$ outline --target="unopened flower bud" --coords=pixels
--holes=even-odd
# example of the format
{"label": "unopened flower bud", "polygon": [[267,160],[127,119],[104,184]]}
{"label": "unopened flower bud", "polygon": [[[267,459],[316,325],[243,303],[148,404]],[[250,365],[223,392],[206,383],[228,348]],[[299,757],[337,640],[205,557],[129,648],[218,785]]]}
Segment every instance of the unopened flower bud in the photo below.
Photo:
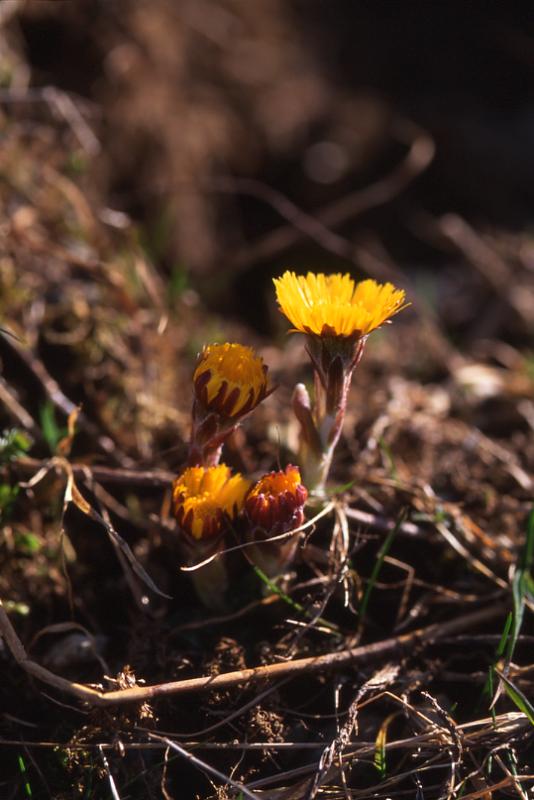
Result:
{"label": "unopened flower bud", "polygon": [[273,390],[268,386],[267,369],[260,357],[256,356],[251,348],[239,344],[225,343],[205,346],[199,357],[193,377],[194,394],[193,421],[188,464],[195,465],[213,466],[218,463],[223,443],[235,429],[241,419],[256,407]]}
{"label": "unopened flower bud", "polygon": [[193,380],[196,400],[203,410],[213,412],[227,419],[237,420],[255,408],[268,395],[267,368],[260,357],[256,356],[251,348],[236,344],[226,343],[206,346],[201,353],[194,373]]}
{"label": "unopened flower bud", "polygon": [[254,548],[253,559],[268,575],[276,575],[283,571],[293,559],[298,541],[298,532],[293,536],[273,542],[264,541],[271,537],[291,531],[301,526],[304,521],[304,506],[308,497],[307,488],[302,484],[300,473],[297,467],[288,464],[285,470],[269,473],[259,480],[251,489],[245,501],[245,513],[250,526],[250,537],[259,544]]}

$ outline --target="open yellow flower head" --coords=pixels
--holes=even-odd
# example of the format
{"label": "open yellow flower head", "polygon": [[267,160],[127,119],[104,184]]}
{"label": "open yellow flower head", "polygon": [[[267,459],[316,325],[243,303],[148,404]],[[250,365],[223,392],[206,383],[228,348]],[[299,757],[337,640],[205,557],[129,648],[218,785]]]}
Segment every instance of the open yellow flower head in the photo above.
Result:
{"label": "open yellow flower head", "polygon": [[225,518],[234,519],[243,507],[245,497],[252,483],[237,473],[233,476],[228,466],[221,464],[213,467],[189,467],[176,478],[173,484],[173,503],[175,516],[181,528],[196,540],[200,540],[217,536],[223,529]]}
{"label": "open yellow flower head", "polygon": [[377,328],[407,305],[405,301],[405,292],[395,287],[390,283],[380,284],[370,279],[356,284],[349,274],[339,274],[327,275],[308,272],[306,276],[298,276],[293,272],[287,271],[279,278],[274,280],[278,302],[281,312],[290,320],[296,331],[321,336],[352,337],[363,337]]}
{"label": "open yellow flower head", "polygon": [[302,484],[299,469],[289,464],[285,470],[268,473],[259,480],[250,491],[245,502],[245,507],[248,518],[255,525],[270,533],[281,533],[300,526],[304,520],[304,506],[308,497],[307,488]]}
{"label": "open yellow flower head", "polygon": [[238,418],[255,408],[268,394],[267,368],[260,357],[256,356],[252,348],[232,343],[206,345],[199,357],[193,378],[196,398],[204,408],[228,418]]}

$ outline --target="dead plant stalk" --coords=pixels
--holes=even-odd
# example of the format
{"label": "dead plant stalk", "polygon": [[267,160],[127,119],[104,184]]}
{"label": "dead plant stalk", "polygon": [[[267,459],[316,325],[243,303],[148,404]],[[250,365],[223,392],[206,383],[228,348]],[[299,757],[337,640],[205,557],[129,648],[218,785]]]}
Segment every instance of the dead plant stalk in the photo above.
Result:
{"label": "dead plant stalk", "polygon": [[53,673],[29,658],[0,600],[0,632],[14,659],[24,671],[46,684],[88,703],[94,706],[107,706],[152,700],[157,698],[202,691],[219,690],[247,682],[294,676],[345,667],[357,663],[367,662],[379,656],[400,654],[420,645],[427,644],[494,619],[506,611],[507,603],[495,603],[487,607],[442,623],[433,624],[409,633],[366,645],[312,657],[307,657],[220,674],[215,676],[205,676],[158,684],[104,692],[86,685],[75,683]]}

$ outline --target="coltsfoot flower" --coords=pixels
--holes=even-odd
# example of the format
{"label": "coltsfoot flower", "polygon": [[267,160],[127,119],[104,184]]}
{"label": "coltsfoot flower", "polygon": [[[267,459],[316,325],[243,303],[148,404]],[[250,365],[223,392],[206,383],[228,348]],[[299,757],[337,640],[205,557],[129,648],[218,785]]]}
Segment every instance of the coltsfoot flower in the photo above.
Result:
{"label": "coltsfoot flower", "polygon": [[256,407],[273,390],[268,386],[267,367],[251,348],[235,343],[206,345],[199,357],[193,378],[194,391],[193,420],[189,456],[189,464],[211,466],[218,463],[223,443],[234,430],[242,418]]}
{"label": "coltsfoot flower", "polygon": [[245,501],[245,515],[250,527],[249,532],[250,538],[259,544],[253,549],[252,558],[270,577],[281,573],[293,559],[298,541],[298,534],[278,541],[270,542],[263,540],[298,528],[304,521],[304,506],[308,497],[308,491],[302,482],[299,469],[289,464],[285,470],[274,471],[267,474],[254,484]]}
{"label": "coltsfoot flower", "polygon": [[[182,534],[179,543],[186,560],[194,565],[204,558],[215,555],[222,550],[225,529],[229,521],[235,519],[243,508],[245,497],[252,483],[238,474],[231,475],[230,468],[223,464],[211,467],[190,467],[180,474],[173,483],[173,510]],[[197,594],[206,607],[220,609],[224,607],[228,581],[226,566],[222,557],[218,557],[191,572],[191,578]]]}
{"label": "coltsfoot flower", "polygon": [[313,406],[303,384],[297,386],[293,399],[293,406],[301,427],[300,457],[306,483],[316,496],[322,497],[334,450],[341,432],[352,375],[362,355],[367,336],[407,306],[404,290],[395,288],[391,283],[379,284],[373,280],[365,280],[356,284],[349,274],[308,274],[299,276],[287,270],[280,278],[274,280],[279,308],[294,326],[293,331],[306,334],[307,347],[315,372],[315,394]]}
{"label": "coltsfoot flower", "polygon": [[268,393],[267,368],[260,357],[256,356],[252,348],[233,343],[206,345],[199,358],[193,377],[195,397],[204,409],[215,412],[221,416],[234,420],[248,413],[262,401]]}
{"label": "coltsfoot flower", "polygon": [[212,540],[223,532],[226,519],[234,519],[243,507],[246,495],[252,483],[238,474],[232,475],[229,466],[221,464],[213,467],[189,467],[174,480],[173,487],[173,505],[176,518],[181,529],[195,541]]}
{"label": "coltsfoot flower", "polygon": [[347,274],[339,274],[327,275],[308,272],[306,277],[287,270],[280,278],[274,280],[277,298],[280,309],[293,325],[296,331],[319,336],[353,337],[360,338],[367,335],[388,320],[406,306],[404,290],[398,289],[390,283],[380,284],[370,279],[357,283]]}

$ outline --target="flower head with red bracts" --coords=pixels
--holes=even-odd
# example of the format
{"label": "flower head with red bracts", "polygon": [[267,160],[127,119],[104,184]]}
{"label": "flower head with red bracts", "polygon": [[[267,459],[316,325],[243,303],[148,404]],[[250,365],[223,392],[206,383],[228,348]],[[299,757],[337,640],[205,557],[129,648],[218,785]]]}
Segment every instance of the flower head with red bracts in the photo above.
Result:
{"label": "flower head with red bracts", "polygon": [[243,507],[245,497],[252,483],[237,473],[232,475],[229,467],[223,464],[210,467],[190,467],[180,474],[173,483],[173,509],[180,528],[193,540],[198,541],[215,539],[224,531],[225,522],[236,517]]}
{"label": "flower head with red bracts", "polygon": [[195,397],[200,406],[206,411],[211,411],[226,419],[236,420],[254,409],[269,393],[267,374],[267,368],[260,357],[256,356],[252,348],[233,343],[207,345],[200,354],[193,378]]}
{"label": "flower head with red bracts", "polygon": [[379,284],[372,279],[356,283],[349,274],[316,274],[309,272],[304,276],[287,270],[281,277],[274,280],[279,308],[294,326],[293,331],[306,334],[306,347],[312,362],[315,374],[315,395],[313,407],[304,385],[298,385],[294,395],[294,409],[301,425],[301,462],[308,488],[318,496],[324,496],[324,488],[334,450],[341,433],[352,375],[362,355],[367,336],[405,307],[405,292],[389,283]]}
{"label": "flower head with red bracts", "polygon": [[272,535],[287,532],[302,525],[304,518],[304,506],[308,497],[307,488],[302,484],[299,469],[289,464],[285,470],[271,472],[262,477],[252,488],[248,494],[245,503],[246,514],[252,525]]}

